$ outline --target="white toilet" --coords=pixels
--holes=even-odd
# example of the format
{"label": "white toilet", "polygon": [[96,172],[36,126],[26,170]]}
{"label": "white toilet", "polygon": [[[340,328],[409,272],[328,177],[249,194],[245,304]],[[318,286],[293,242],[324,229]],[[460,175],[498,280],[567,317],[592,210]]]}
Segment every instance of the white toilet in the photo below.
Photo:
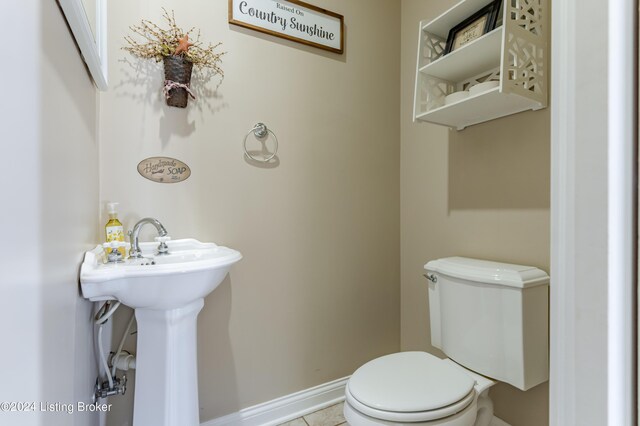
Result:
{"label": "white toilet", "polygon": [[429,302],[432,344],[443,351],[450,358],[441,359],[425,352],[403,352],[380,357],[365,364],[352,375],[347,384],[344,415],[350,426],[396,425],[427,426],[490,426],[493,418],[493,406],[488,394],[489,388],[498,381],[508,383],[522,390],[527,390],[548,380],[548,275],[537,268],[457,257],[434,260],[425,265],[429,282]]}

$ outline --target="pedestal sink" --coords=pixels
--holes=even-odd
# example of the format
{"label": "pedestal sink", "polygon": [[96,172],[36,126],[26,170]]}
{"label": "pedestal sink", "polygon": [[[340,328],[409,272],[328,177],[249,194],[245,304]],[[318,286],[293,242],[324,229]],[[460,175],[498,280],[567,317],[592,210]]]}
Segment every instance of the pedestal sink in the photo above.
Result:
{"label": "pedestal sink", "polygon": [[232,265],[243,257],[238,251],[211,243],[202,243],[194,239],[168,241],[169,254],[153,255],[158,243],[141,243],[140,247],[145,258],[126,261],[122,263],[104,263],[104,251],[100,245],[86,254],[81,268],[80,277],[83,296],[92,301],[116,300],[135,309],[138,331],[133,426],[199,426],[196,338],[197,316],[204,304],[204,298],[222,282]]}

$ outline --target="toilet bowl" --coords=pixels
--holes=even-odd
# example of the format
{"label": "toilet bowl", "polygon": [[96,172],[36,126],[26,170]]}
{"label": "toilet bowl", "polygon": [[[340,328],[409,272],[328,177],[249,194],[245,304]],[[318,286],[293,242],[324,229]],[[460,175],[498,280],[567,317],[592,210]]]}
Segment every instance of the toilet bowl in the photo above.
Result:
{"label": "toilet bowl", "polygon": [[441,359],[424,352],[403,352],[377,358],[360,367],[351,377],[346,387],[345,393],[344,416],[348,423],[353,426],[396,425],[409,424],[413,426],[488,426],[493,416],[492,403],[488,396],[488,390],[495,382],[468,370],[448,359]]}
{"label": "toilet bowl", "polygon": [[387,355],[373,360],[360,367],[349,379],[345,392],[344,416],[351,426],[400,425],[423,426],[489,426],[493,421],[493,405],[488,395],[490,387],[498,381],[511,384],[523,392],[548,380],[548,297],[549,275],[534,267],[458,257],[451,257],[428,262],[425,267],[428,284],[428,297],[432,345],[446,354],[451,359],[441,359],[425,352],[406,352]]}

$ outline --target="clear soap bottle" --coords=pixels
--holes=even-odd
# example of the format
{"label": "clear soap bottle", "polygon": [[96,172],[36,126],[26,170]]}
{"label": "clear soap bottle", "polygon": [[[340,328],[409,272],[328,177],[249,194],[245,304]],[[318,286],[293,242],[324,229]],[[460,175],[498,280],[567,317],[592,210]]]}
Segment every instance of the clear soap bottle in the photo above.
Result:
{"label": "clear soap bottle", "polygon": [[[117,206],[119,203],[115,202],[107,203],[107,208],[109,216],[109,220],[105,226],[106,241],[109,242],[115,241],[119,241],[123,242],[125,241],[123,225],[118,219],[117,214]],[[123,258],[126,258],[126,251],[124,247],[118,248]],[[108,248],[106,253],[110,253],[112,249]]]}

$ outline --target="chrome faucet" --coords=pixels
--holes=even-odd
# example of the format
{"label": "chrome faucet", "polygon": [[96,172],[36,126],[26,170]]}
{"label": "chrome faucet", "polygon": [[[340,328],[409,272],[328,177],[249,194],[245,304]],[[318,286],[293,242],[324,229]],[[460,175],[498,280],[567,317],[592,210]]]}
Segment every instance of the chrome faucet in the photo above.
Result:
{"label": "chrome faucet", "polygon": [[158,231],[159,237],[155,239],[160,242],[157,254],[159,255],[168,254],[168,249],[166,241],[170,239],[166,230],[162,224],[156,218],[143,218],[135,224],[132,230],[128,233],[130,237],[131,245],[130,258],[143,258],[142,253],[139,247],[139,233],[142,227],[146,224],[153,224]]}

